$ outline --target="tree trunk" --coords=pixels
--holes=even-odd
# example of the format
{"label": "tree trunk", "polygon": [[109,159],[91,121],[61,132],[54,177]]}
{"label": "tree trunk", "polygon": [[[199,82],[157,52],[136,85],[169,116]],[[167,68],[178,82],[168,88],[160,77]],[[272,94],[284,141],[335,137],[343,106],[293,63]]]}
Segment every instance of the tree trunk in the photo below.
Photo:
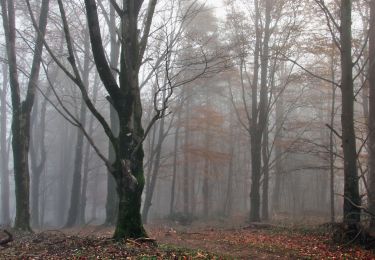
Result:
{"label": "tree trunk", "polygon": [[282,156],[283,152],[281,144],[283,137],[283,130],[284,110],[284,106],[283,93],[281,93],[276,101],[276,123],[275,146],[275,184],[274,189],[272,195],[272,210],[276,213],[280,211],[281,192],[281,182],[284,174],[283,171],[283,161]]}
{"label": "tree trunk", "polygon": [[190,131],[189,127],[190,105],[189,94],[188,92],[188,97],[186,105],[185,118],[185,136],[184,145],[185,147],[184,152],[183,173],[183,211],[185,216],[188,216],[190,212],[189,207],[190,194],[189,179],[189,171],[190,164],[189,157],[189,153]]}
{"label": "tree trunk", "polygon": [[173,165],[173,170],[171,188],[170,207],[170,211],[169,213],[171,217],[174,213],[175,193],[176,186],[177,172],[177,163],[178,157],[179,135],[181,119],[181,106],[178,110],[177,120],[176,125],[176,129],[174,137],[174,146]]}
{"label": "tree trunk", "polygon": [[352,8],[352,4],[351,0],[341,0],[341,6],[340,10],[341,16],[340,38],[341,42],[341,71],[342,75],[341,79],[342,101],[342,113],[341,117],[342,131],[342,143],[344,155],[344,222],[353,233],[348,235],[356,235],[357,227],[360,221],[360,208],[361,202],[359,194],[357,167],[356,141],[353,118],[354,114],[354,104],[353,81],[352,69],[353,65],[351,54],[352,42],[351,30],[352,22],[351,16]]}
{"label": "tree trunk", "polygon": [[[369,192],[368,196],[369,204],[369,210],[375,215],[375,0],[370,0],[370,10],[369,51],[369,89],[369,118],[368,122],[369,128],[369,145],[368,143],[369,151],[369,171],[368,182]],[[375,230],[375,218],[371,216],[370,227],[373,230]]]}
{"label": "tree trunk", "polygon": [[262,147],[261,144],[262,136],[262,132],[254,131],[251,137],[251,165],[252,173],[251,180],[250,203],[250,219],[249,217],[250,222],[260,222],[260,188],[261,166],[261,151]]}
{"label": "tree trunk", "polygon": [[230,148],[229,156],[230,156],[228,169],[227,190],[224,202],[224,209],[223,211],[225,216],[230,216],[232,212],[233,194],[233,178],[234,172],[233,167],[235,142],[233,134],[233,128],[232,121],[231,119],[230,128]]}
{"label": "tree trunk", "polygon": [[250,209],[249,222],[260,221],[260,196],[259,191],[260,179],[261,157],[261,144],[262,132],[257,129],[258,119],[258,94],[259,62],[261,39],[262,35],[260,25],[260,19],[259,0],[254,0],[255,24],[255,28],[256,32],[255,35],[254,62],[254,66],[252,86],[252,92],[251,96],[252,100],[252,115],[251,122],[248,122],[251,126],[249,134],[250,134],[250,139],[251,169],[251,179],[250,202]]}
{"label": "tree trunk", "polygon": [[66,214],[69,206],[66,197],[69,193],[69,189],[67,179],[67,170],[71,169],[72,167],[71,163],[73,159],[72,156],[71,149],[74,145],[74,141],[73,134],[66,124],[61,126],[62,132],[60,135],[59,142],[61,145],[60,155],[58,167],[59,171],[57,172],[58,176],[59,184],[57,188],[58,196],[56,206],[57,208],[55,209],[57,222],[62,226],[66,224]]}
{"label": "tree trunk", "polygon": [[[47,159],[47,153],[45,143],[46,118],[47,106],[47,100],[51,93],[51,88],[48,88],[45,94],[46,98],[42,102],[42,106],[40,111],[38,111],[38,102],[37,100],[32,112],[32,116],[31,120],[32,126],[32,137],[30,141],[30,155],[31,173],[32,171],[31,180],[31,196],[32,194],[31,203],[32,207],[31,216],[32,225],[35,227],[39,227],[40,223],[40,209],[39,205],[40,195],[40,179],[45,167],[45,163]],[[38,112],[40,114],[40,118],[38,122],[37,116]],[[55,72],[53,75],[54,80],[57,74]],[[39,129],[35,129],[37,125]]]}
{"label": "tree trunk", "polygon": [[262,201],[262,220],[267,221],[269,220],[268,202],[269,198],[268,199],[269,185],[269,159],[268,138],[268,125],[267,125],[263,133],[262,155],[263,161],[263,170]]}
{"label": "tree trunk", "polygon": [[[86,210],[87,196],[88,176],[90,172],[89,167],[90,160],[91,154],[90,150],[91,146],[87,141],[85,144],[85,155],[83,165],[83,175],[82,186],[81,201],[79,217],[79,224],[85,224],[86,222]],[[95,77],[95,80],[93,88],[93,102],[94,106],[96,104],[99,87],[98,88],[99,82],[96,81],[98,81],[98,77]],[[94,132],[94,118],[95,117],[91,116],[89,121],[88,132],[90,136],[92,136]]]}
{"label": "tree trunk", "polygon": [[[116,191],[116,183],[114,178],[112,174],[108,173],[107,180],[107,187],[106,210],[106,216],[105,225],[115,225],[117,219],[118,211],[118,197]],[[113,5],[110,5],[110,24],[109,28],[110,36],[110,67],[114,70],[118,68],[119,51],[119,45],[117,42],[117,31],[116,18],[115,11]],[[115,135],[117,135],[119,130],[117,112],[114,108],[112,104],[109,104],[110,110],[110,122],[111,128]],[[116,159],[115,151],[112,144],[109,141],[108,154],[108,159],[112,164]],[[115,76],[115,72],[113,70],[113,75]]]}
{"label": "tree trunk", "polygon": [[7,66],[3,63],[2,70],[3,78],[1,96],[1,108],[0,106],[1,114],[0,139],[0,147],[1,155],[0,159],[1,159],[0,163],[1,169],[1,221],[2,225],[6,226],[10,226],[11,222],[10,216],[9,193],[10,195],[9,180],[9,170],[8,165],[9,157],[9,153],[7,141],[7,101],[8,81]]}
{"label": "tree trunk", "polygon": [[[116,190],[116,182],[112,174],[108,173],[107,180],[107,186],[106,209],[106,217],[105,224],[109,226],[115,225],[117,220],[118,212],[118,203],[119,199]],[[110,103],[110,116],[111,128],[114,133],[117,134],[119,130],[118,121],[118,116],[116,111]],[[109,157],[108,157],[110,162],[115,162],[116,158],[115,152],[112,144],[109,142],[108,154],[109,152]]]}
{"label": "tree trunk", "polygon": [[45,34],[48,16],[49,0],[43,0],[41,7],[39,21],[39,29],[40,33],[37,33],[33,59],[31,69],[27,90],[27,94],[25,100],[21,101],[19,80],[18,75],[18,67],[16,55],[16,31],[14,2],[11,0],[6,1],[1,1],[3,24],[5,35],[7,53],[9,68],[9,77],[11,89],[12,108],[13,112],[12,125],[12,131],[13,137],[12,142],[16,200],[16,207],[15,228],[21,230],[30,231],[30,221],[29,190],[30,182],[28,158],[30,135],[30,116],[34,100],[36,86],[38,82],[41,58],[43,47],[43,39]]}
{"label": "tree trunk", "polygon": [[[335,160],[334,151],[334,135],[333,131],[330,131],[329,139],[330,171],[330,219],[333,224],[335,221],[335,195],[334,182],[335,178],[334,173],[334,164]],[[334,126],[335,112],[336,90],[336,86],[333,84],[332,85],[331,110],[330,115],[330,124],[332,128]],[[335,80],[334,65],[334,53],[332,53],[331,70],[332,76],[332,80],[334,83]]]}
{"label": "tree trunk", "polygon": [[[165,118],[163,117],[159,122],[158,138],[158,142],[155,149],[155,157],[154,164],[152,168],[152,174],[149,186],[147,190],[146,191],[146,196],[145,198],[143,211],[142,215],[144,223],[147,223],[147,221],[149,210],[152,204],[152,200],[153,196],[160,167],[161,153],[163,142],[165,138],[164,128],[165,122]],[[163,92],[163,103],[165,99],[165,89]]]}

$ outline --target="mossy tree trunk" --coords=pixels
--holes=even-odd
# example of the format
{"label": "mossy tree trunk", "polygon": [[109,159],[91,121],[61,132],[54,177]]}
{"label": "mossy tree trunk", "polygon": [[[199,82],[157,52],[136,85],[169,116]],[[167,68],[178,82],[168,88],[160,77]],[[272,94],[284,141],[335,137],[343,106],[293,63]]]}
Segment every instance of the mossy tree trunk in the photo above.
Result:
{"label": "mossy tree trunk", "polygon": [[147,236],[142,223],[140,211],[141,207],[141,198],[144,186],[143,158],[144,154],[142,144],[146,134],[143,129],[141,121],[142,117],[142,108],[138,78],[138,74],[146,47],[156,3],[156,0],[149,1],[145,17],[143,32],[141,38],[138,28],[138,20],[143,1],[123,1],[122,9],[116,5],[116,12],[120,14],[121,24],[120,40],[121,44],[119,80],[118,84],[107,61],[100,33],[100,25],[95,0],[85,0],[85,4],[92,50],[96,66],[100,77],[110,97],[113,107],[116,111],[119,119],[119,135],[115,136],[108,125],[103,121],[101,116],[96,114],[97,118],[101,118],[101,122],[113,146],[115,154],[115,161],[109,169],[115,180],[119,200],[118,215],[114,238],[118,239],[143,237]]}

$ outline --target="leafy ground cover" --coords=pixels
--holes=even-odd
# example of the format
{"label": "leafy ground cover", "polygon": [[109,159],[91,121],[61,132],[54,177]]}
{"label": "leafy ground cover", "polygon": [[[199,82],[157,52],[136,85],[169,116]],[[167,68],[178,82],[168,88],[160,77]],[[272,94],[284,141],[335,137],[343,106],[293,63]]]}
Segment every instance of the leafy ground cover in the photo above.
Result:
{"label": "leafy ground cover", "polygon": [[0,248],[0,259],[375,259],[374,251],[351,245],[340,245],[332,243],[330,235],[326,233],[302,229],[280,228],[261,228],[255,227],[222,229],[205,227],[190,227],[158,225],[153,225],[147,227],[150,236],[156,239],[158,243],[157,247],[149,241],[131,240],[119,242],[113,241],[110,237],[113,229],[99,226],[90,226],[79,229],[42,231],[31,234],[22,234],[16,233],[13,241]]}

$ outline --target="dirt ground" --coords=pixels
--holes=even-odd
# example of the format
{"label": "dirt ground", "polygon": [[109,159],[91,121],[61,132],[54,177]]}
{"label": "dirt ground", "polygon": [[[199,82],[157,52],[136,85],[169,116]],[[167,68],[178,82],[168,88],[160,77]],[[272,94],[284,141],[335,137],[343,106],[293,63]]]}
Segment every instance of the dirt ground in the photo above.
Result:
{"label": "dirt ground", "polygon": [[[117,242],[111,239],[113,228],[101,226],[88,226],[81,228],[73,229],[37,231],[33,234],[26,234],[14,233],[14,241],[0,247],[0,259],[375,259],[374,251],[365,249],[352,245],[341,245],[333,244],[329,233],[325,233],[320,230],[309,228],[298,228],[271,226],[230,227],[220,228],[205,224],[196,224],[192,226],[182,226],[172,223],[160,223],[146,226],[149,236],[157,241],[157,248],[150,241],[132,240]],[[0,234],[0,238],[6,234]]]}

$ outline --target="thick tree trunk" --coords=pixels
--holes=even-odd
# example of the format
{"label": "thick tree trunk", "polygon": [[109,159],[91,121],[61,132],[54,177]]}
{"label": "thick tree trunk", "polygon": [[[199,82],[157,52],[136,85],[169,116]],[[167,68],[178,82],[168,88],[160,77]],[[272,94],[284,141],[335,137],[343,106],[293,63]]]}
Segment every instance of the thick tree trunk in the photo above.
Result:
{"label": "thick tree trunk", "polygon": [[31,230],[30,226],[29,197],[29,189],[30,191],[29,182],[30,184],[28,156],[29,140],[30,118],[28,114],[20,111],[18,111],[13,114],[12,129],[13,136],[12,143],[14,162],[15,185],[16,205],[16,209],[15,228],[18,229],[27,231]]}
{"label": "thick tree trunk", "polygon": [[341,117],[342,131],[342,143],[344,155],[344,223],[348,225],[349,230],[353,230],[353,236],[357,230],[360,219],[360,208],[361,202],[359,194],[357,167],[356,140],[354,126],[354,103],[353,80],[352,70],[353,64],[351,55],[352,41],[351,31],[352,21],[351,16],[352,8],[352,4],[351,0],[341,0],[341,6],[340,10],[341,14],[341,28],[340,32],[341,48],[341,71],[342,75],[341,79],[342,101],[342,113]]}
{"label": "thick tree trunk", "polygon": [[[369,173],[368,182],[369,192],[368,196],[369,204],[369,210],[375,215],[375,0],[370,0],[370,11],[369,50],[369,108],[369,118],[368,122],[369,128],[369,145],[368,143],[369,151]],[[371,229],[375,230],[375,218],[372,216],[370,224]]]}
{"label": "thick tree trunk", "polygon": [[118,138],[113,134],[98,112],[96,116],[101,119],[101,123],[112,143],[116,156],[115,162],[111,167],[107,164],[116,181],[119,203],[119,210],[114,239],[147,237],[142,223],[140,211],[141,207],[141,198],[145,180],[144,181],[143,160],[144,156],[143,147],[143,142],[145,135],[142,125],[142,107],[138,76],[140,67],[143,62],[144,51],[146,47],[156,3],[156,0],[149,1],[145,19],[143,35],[140,40],[138,23],[142,2],[132,0],[123,2],[121,20],[121,46],[119,80],[118,85],[106,58],[105,52],[100,33],[100,27],[96,4],[96,0],[85,0],[86,14],[88,21],[92,51],[97,69],[101,79],[108,93],[119,118],[119,133]]}

